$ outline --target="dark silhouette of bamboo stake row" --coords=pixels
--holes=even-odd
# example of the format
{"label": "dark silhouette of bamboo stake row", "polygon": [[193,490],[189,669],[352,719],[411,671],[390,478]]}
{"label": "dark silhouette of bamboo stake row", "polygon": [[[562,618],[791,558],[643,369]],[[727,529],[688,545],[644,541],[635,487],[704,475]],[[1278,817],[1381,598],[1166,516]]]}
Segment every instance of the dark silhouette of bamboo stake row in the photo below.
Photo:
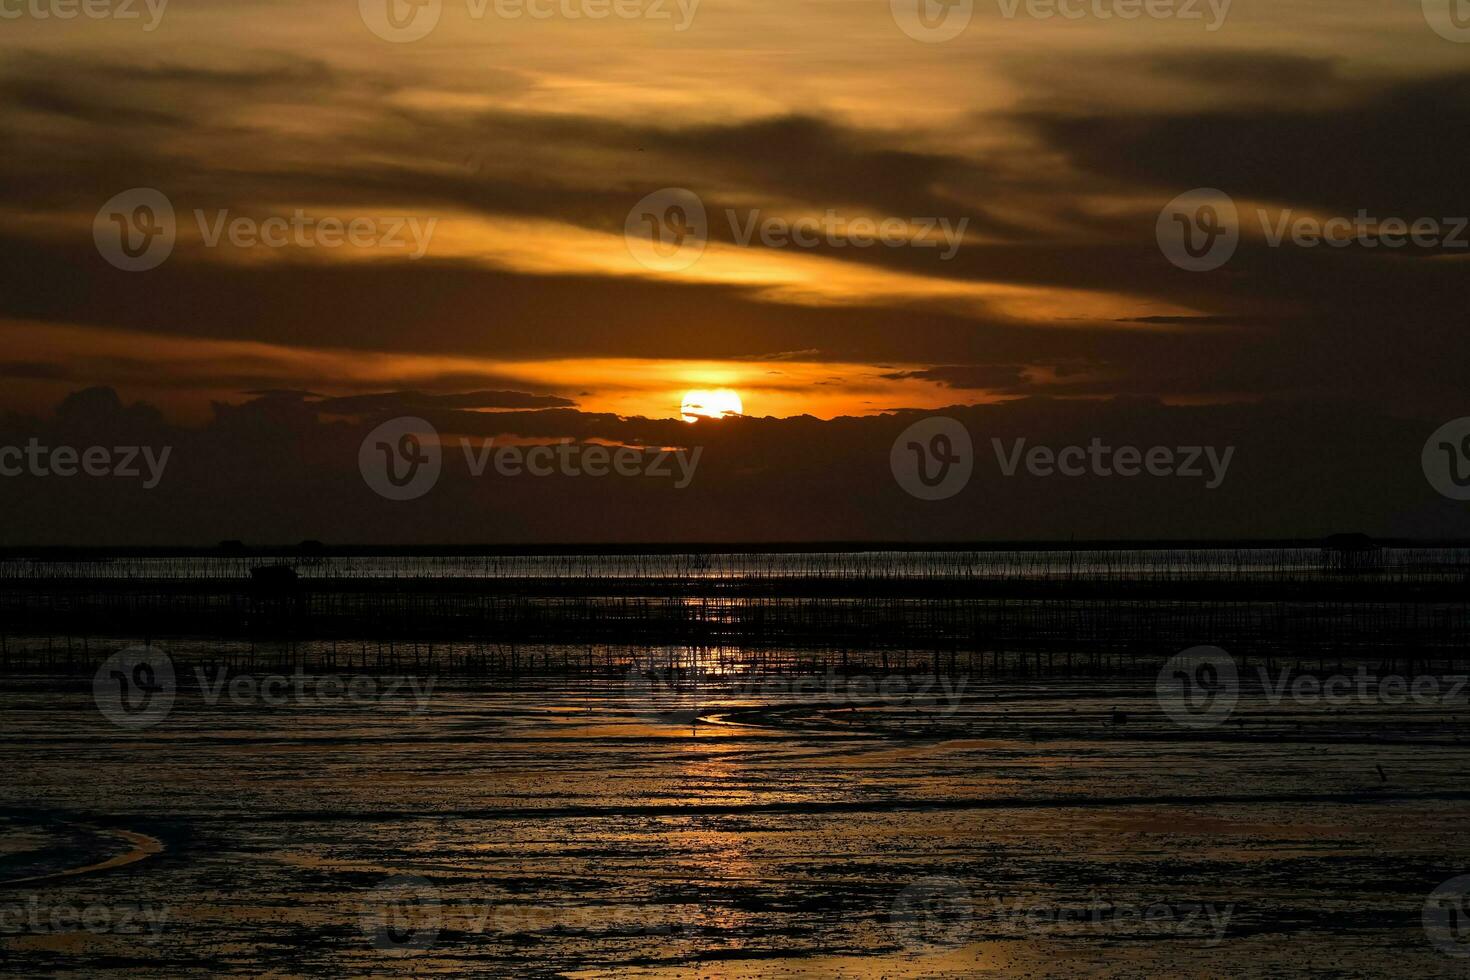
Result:
{"label": "dark silhouette of bamboo stake row", "polygon": [[[441,581],[481,580],[608,581],[665,581],[685,586],[699,583],[784,586],[797,581],[847,583],[998,583],[1049,580],[1131,583],[1166,582],[1251,582],[1269,586],[1320,582],[1330,571],[1319,548],[1254,548],[1246,549],[1149,549],[926,552],[781,553],[524,555],[288,558],[301,578],[319,580]],[[69,581],[134,582],[195,580],[247,581],[253,567],[275,559],[219,556],[178,556],[72,560],[11,558],[0,561],[0,582]],[[1374,567],[1359,569],[1353,579],[1391,584],[1465,582],[1470,566],[1470,550],[1458,548],[1384,548]]]}
{"label": "dark silhouette of bamboo stake row", "polygon": [[1349,576],[1293,550],[1264,558],[1260,552],[1093,553],[1070,564],[1021,552],[1011,565],[993,555],[941,554],[926,578],[912,555],[752,556],[753,572],[727,561],[718,568],[685,556],[621,556],[590,574],[579,556],[472,559],[471,567],[498,572],[467,577],[464,559],[390,559],[344,574],[312,575],[307,563],[292,588],[262,592],[240,576],[184,576],[194,559],[160,568],[160,559],[120,560],[112,577],[93,577],[90,563],[30,577],[0,575],[0,670],[85,672],[119,647],[148,641],[162,645],[181,661],[241,670],[426,670],[479,677],[566,673],[612,674],[637,669],[737,671],[849,670],[954,672],[980,676],[1118,676],[1150,673],[1167,656],[1185,646],[1216,643],[1247,662],[1320,670],[1350,662],[1369,663],[1375,670],[1457,672],[1470,628],[1463,552],[1427,549]]}

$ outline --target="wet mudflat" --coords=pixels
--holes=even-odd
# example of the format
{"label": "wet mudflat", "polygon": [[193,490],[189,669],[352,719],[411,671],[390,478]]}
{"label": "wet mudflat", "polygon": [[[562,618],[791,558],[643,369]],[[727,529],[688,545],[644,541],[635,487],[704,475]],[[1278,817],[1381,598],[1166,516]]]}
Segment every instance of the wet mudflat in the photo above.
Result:
{"label": "wet mudflat", "polygon": [[183,689],[168,716],[150,727],[122,729],[100,714],[89,686],[18,677],[0,691],[0,965],[23,974],[254,975],[468,974],[490,976],[967,976],[994,969],[1023,975],[1464,976],[1469,948],[1426,937],[1422,910],[1436,885],[1470,871],[1470,720],[1462,696],[1428,704],[1305,705],[1245,691],[1228,724],[1185,728],[1161,712],[1152,682],[982,683],[861,699],[788,685],[717,684],[676,692],[621,680],[489,687],[437,683],[426,699],[402,692],[366,703],[216,704]]}

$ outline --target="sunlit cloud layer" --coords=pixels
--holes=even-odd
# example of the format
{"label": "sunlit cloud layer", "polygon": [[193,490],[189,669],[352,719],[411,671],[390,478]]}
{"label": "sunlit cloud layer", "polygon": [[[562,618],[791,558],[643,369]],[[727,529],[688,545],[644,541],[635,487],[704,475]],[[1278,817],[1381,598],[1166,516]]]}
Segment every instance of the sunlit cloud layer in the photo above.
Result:
{"label": "sunlit cloud layer", "polygon": [[[489,387],[571,400],[582,411],[672,418],[687,387],[738,386],[751,414],[834,416],[1047,394],[1072,398],[1143,396],[1181,403],[1315,397],[1347,388],[1395,410],[1449,403],[1457,386],[1441,365],[1463,360],[1463,264],[1454,250],[1283,249],[1255,218],[1450,217],[1461,211],[1467,106],[1464,48],[1435,34],[1418,5],[1349,0],[1199,5],[1218,25],[1179,19],[1037,18],[986,2],[954,40],[926,45],[901,31],[886,3],[664,2],[669,17],[504,17],[465,2],[444,2],[428,35],[403,44],[378,37],[356,4],[175,2],[131,20],[6,20],[0,111],[0,248],[8,278],[0,306],[11,348],[6,407],[36,408],[66,385],[107,382],[187,418],[262,387],[348,392]],[[1184,273],[1161,255],[1153,224],[1164,201],[1196,186],[1224,189],[1243,213],[1237,256],[1215,274]],[[101,205],[129,188],[157,188],[174,208],[176,240],[164,266],[135,274],[108,268],[92,241]],[[660,269],[639,261],[624,236],[631,208],[660,188],[686,188],[706,208],[708,243],[696,262]],[[825,216],[963,228],[952,248],[741,243],[744,220],[818,220]],[[299,213],[330,222],[415,227],[406,244],[210,241],[237,219],[259,229]],[[151,370],[130,362],[146,343]]]}

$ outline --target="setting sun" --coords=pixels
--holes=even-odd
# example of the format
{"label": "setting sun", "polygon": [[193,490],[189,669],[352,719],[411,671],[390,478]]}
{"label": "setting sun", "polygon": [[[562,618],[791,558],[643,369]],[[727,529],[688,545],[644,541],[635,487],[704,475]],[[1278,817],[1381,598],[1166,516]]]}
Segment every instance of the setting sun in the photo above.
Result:
{"label": "setting sun", "polygon": [[743,415],[743,403],[738,393],[730,388],[720,389],[693,389],[686,392],[682,400],[681,413],[684,421],[693,422],[698,418],[721,418],[731,415]]}

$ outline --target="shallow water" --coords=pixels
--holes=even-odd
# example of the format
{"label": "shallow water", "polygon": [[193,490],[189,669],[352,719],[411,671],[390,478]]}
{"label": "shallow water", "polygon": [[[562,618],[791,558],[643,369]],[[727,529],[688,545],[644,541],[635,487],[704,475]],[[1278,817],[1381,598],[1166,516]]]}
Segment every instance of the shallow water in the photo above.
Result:
{"label": "shallow water", "polygon": [[1,693],[0,945],[7,970],[83,975],[126,969],[156,976],[468,973],[489,976],[964,976],[991,969],[1035,975],[1464,975],[1468,965],[1432,944],[1420,921],[1427,897],[1440,882],[1470,872],[1465,704],[1306,706],[1246,694],[1230,723],[1203,731],[1180,728],[1159,710],[1152,685],[968,685],[957,691],[877,697],[749,684],[676,691],[622,682],[469,689],[438,682],[425,701],[401,694],[367,703],[214,704],[185,691],[156,726],[123,731],[101,715],[89,689],[35,678],[11,681]]}

